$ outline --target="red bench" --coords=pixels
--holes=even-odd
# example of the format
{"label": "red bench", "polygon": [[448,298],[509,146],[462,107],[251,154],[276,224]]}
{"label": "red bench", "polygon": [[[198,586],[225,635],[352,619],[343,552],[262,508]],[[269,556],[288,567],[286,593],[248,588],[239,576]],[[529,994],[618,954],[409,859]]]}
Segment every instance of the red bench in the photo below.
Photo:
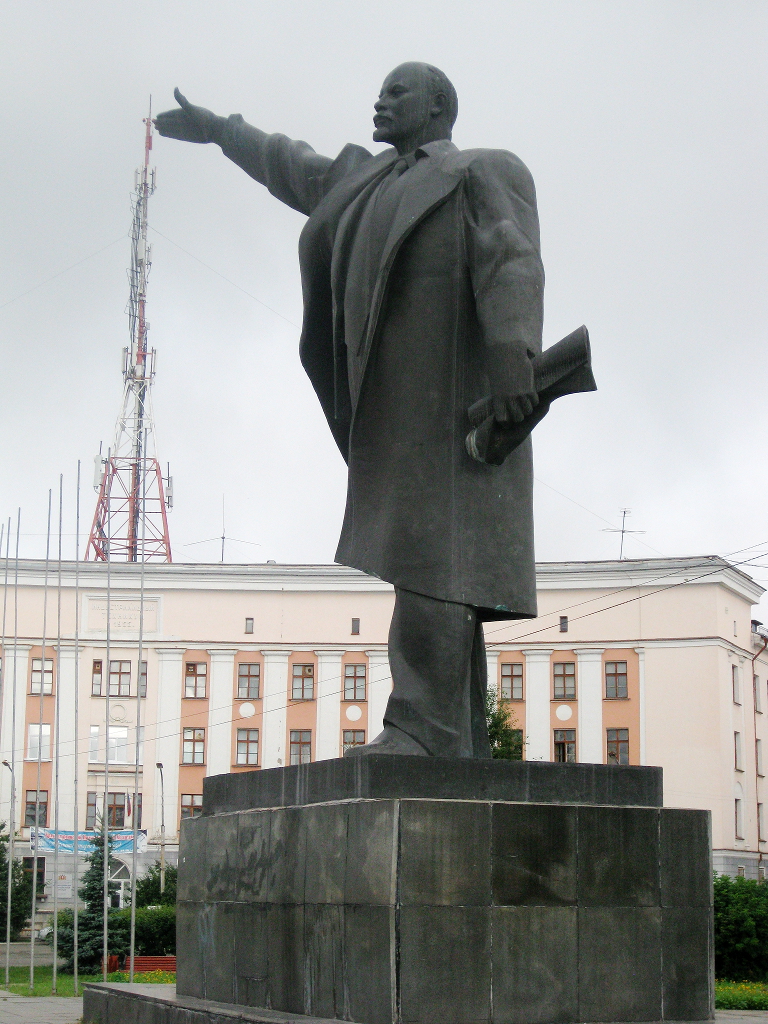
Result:
{"label": "red bench", "polygon": [[[176,956],[134,956],[134,973],[146,973],[156,971],[164,971],[172,973],[176,973]],[[126,959],[125,971],[129,971],[131,959],[129,955]]]}

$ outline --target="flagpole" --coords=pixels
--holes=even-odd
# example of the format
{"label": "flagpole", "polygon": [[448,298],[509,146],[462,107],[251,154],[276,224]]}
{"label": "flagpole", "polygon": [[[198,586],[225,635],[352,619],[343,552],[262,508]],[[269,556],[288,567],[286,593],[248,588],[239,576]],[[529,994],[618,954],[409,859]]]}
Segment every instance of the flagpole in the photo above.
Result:
{"label": "flagpole", "polygon": [[74,995],[78,996],[79,920],[78,894],[79,872],[79,816],[78,793],[79,771],[79,612],[79,551],[80,529],[80,487],[81,463],[78,459],[77,468],[76,506],[75,561],[75,633],[74,726],[74,800],[73,821],[74,831],[73,852],[74,856],[73,879],[73,937]]}
{"label": "flagpole", "polygon": [[62,539],[63,517],[63,474],[60,474],[59,487],[58,559],[57,600],[57,633],[55,687],[54,784],[54,853],[53,934],[52,995],[57,994],[58,944],[59,829],[59,813],[60,809],[59,792],[60,746],[60,689],[61,641],[62,581]]}

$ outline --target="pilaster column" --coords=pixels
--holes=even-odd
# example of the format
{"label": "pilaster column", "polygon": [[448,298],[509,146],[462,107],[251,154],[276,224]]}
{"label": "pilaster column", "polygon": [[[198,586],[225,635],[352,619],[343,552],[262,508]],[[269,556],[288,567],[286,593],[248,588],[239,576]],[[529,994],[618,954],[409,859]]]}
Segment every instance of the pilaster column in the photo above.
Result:
{"label": "pilaster column", "polygon": [[[25,742],[26,716],[26,690],[29,653],[33,647],[27,644],[15,644],[7,638],[2,663],[2,720],[0,724],[0,761],[7,760],[14,768],[16,776],[16,803],[14,821],[18,829],[22,794],[22,771]],[[0,820],[10,821],[11,773],[0,764]],[[14,692],[16,696],[15,736],[13,732],[13,714]]]}
{"label": "pilaster column", "polygon": [[604,764],[603,745],[603,718],[602,714],[603,682],[602,656],[604,649],[585,649],[577,651],[577,663],[578,731],[577,740],[578,762]]}
{"label": "pilaster column", "polygon": [[262,750],[261,759],[263,768],[271,768],[285,765],[287,761],[286,752],[287,693],[288,680],[287,675],[289,651],[262,651],[264,663],[263,696],[263,709],[261,746]]}
{"label": "pilaster column", "polygon": [[488,688],[493,691],[498,695],[500,691],[498,673],[498,667],[499,653],[498,649],[486,649]]}
{"label": "pilaster column", "polygon": [[[180,720],[183,673],[182,664],[184,649],[156,648],[158,658],[157,713],[155,728],[155,757],[150,759],[145,752],[145,761],[154,778],[154,792],[158,795],[154,801],[153,824],[154,830],[159,834],[161,826],[161,799],[165,806],[166,842],[170,842],[176,834],[179,811],[179,767],[181,755]],[[151,761],[161,762],[163,766],[164,790],[161,797],[159,773],[151,768]],[[148,727],[145,732],[145,740],[149,741],[152,737]]]}
{"label": "pilaster column", "polygon": [[552,649],[533,649],[523,651],[526,661],[526,734],[527,747],[526,759],[531,760],[551,761],[550,720],[551,663]]}
{"label": "pilaster column", "polygon": [[639,647],[634,649],[638,656],[639,680],[639,727],[640,731],[639,742],[639,761],[640,765],[647,765],[646,711],[645,661],[645,647]]}
{"label": "pilaster column", "polygon": [[366,743],[377,737],[384,727],[383,718],[392,688],[392,681],[387,648],[379,649],[372,649],[365,652],[368,658],[368,732]]}
{"label": "pilaster column", "polygon": [[[59,716],[58,721],[59,746],[61,761],[61,768],[59,774],[59,826],[63,831],[72,828],[74,823],[75,714],[75,673],[77,658],[84,648],[76,649],[73,645],[61,648],[55,676],[58,695]],[[49,814],[50,827],[55,827],[52,809]],[[52,738],[52,745],[55,741],[55,734]],[[86,746],[83,742],[77,746]]]}
{"label": "pilaster column", "polygon": [[206,760],[208,776],[230,773],[232,763],[232,724],[235,650],[209,650],[210,657],[209,712]]}
{"label": "pilaster column", "polygon": [[316,693],[316,732],[315,743],[316,761],[340,757],[340,705],[343,685],[342,672],[342,664],[343,650],[320,650],[315,652],[318,659]]}

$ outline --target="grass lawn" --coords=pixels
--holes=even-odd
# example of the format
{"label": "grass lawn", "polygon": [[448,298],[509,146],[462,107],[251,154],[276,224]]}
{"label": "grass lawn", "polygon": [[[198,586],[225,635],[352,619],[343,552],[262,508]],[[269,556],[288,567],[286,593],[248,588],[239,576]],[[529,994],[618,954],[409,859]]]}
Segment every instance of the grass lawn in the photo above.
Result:
{"label": "grass lawn", "polygon": [[[50,996],[52,984],[52,966],[37,966],[34,972],[34,991],[29,990],[29,967],[11,967],[9,988],[12,993],[20,995]],[[134,976],[136,983],[156,983],[167,984],[174,983],[176,975],[167,972],[157,971],[149,973],[136,973]],[[57,996],[68,997],[74,996],[74,977],[59,971],[57,975]],[[82,975],[78,978],[80,989],[79,994],[82,995],[82,985],[86,982],[99,982],[103,980],[101,975]],[[108,975],[108,981],[117,982],[128,982],[129,976],[127,972],[117,972]],[[0,976],[0,987],[4,987],[4,972]]]}
{"label": "grass lawn", "polygon": [[717,1009],[768,1010],[768,984],[763,982],[741,982],[715,981],[715,1004]]}

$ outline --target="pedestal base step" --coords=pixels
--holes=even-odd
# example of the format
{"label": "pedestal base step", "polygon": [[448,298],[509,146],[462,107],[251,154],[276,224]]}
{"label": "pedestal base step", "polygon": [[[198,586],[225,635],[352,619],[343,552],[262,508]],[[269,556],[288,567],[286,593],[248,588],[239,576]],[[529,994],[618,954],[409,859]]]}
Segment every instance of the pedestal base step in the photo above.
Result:
{"label": "pedestal base step", "polygon": [[[87,984],[84,988],[84,1024],[157,1024],[271,1024],[352,1024],[337,1020],[300,1015],[262,1008],[246,1007],[177,995],[175,985],[117,984]],[[679,1022],[677,1024],[713,1024],[709,1021]],[[644,1024],[661,1024],[661,1022],[644,1022]],[[738,1013],[732,1016],[742,1018]]]}
{"label": "pedestal base step", "polygon": [[176,995],[176,985],[140,984],[111,984],[99,983],[84,985],[84,1024],[163,1024],[253,1024],[351,1024],[332,1019],[300,1015],[263,1008],[247,1007]]}

